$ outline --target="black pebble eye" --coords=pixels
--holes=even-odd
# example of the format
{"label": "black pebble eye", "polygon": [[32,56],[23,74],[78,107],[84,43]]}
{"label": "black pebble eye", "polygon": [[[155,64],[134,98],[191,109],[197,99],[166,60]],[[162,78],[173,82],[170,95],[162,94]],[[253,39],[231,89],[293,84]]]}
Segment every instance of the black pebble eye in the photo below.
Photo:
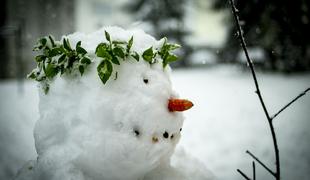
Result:
{"label": "black pebble eye", "polygon": [[146,84],[148,84],[149,80],[145,78],[144,77],[143,82]]}
{"label": "black pebble eye", "polygon": [[134,129],[134,133],[137,137],[138,135],[139,137],[140,133],[138,129]]}
{"label": "black pebble eye", "polygon": [[182,130],[182,128],[180,128],[180,133]]}
{"label": "black pebble eye", "polygon": [[168,138],[169,136],[168,132],[164,132],[163,136],[164,138]]}

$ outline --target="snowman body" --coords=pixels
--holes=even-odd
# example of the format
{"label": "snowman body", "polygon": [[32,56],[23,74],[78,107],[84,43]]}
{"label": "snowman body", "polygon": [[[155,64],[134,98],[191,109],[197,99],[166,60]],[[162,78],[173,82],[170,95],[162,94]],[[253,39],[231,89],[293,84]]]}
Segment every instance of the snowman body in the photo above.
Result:
{"label": "snowman body", "polygon": [[[178,97],[173,90],[169,76],[170,72],[170,67],[163,67],[161,58],[156,63],[150,64],[142,60],[137,61],[130,56],[119,65],[113,65],[114,73],[106,84],[102,84],[97,74],[97,64],[101,61],[99,57],[92,56],[93,63],[87,68],[83,76],[77,73],[67,75],[57,76],[53,81],[47,95],[41,89],[39,95],[40,99],[39,106],[40,117],[36,124],[34,131],[35,143],[38,156],[37,160],[29,162],[18,174],[17,179],[86,179],[128,180],[145,179],[187,179],[186,175],[182,174],[182,170],[176,170],[171,164],[171,157],[179,140],[184,118],[180,112],[172,112],[167,108],[169,99]],[[80,41],[89,54],[93,54],[97,44],[104,41],[104,31],[108,31],[117,40],[127,41],[130,37],[134,37],[133,49],[139,53],[150,47],[159,48],[163,42],[159,41],[139,30],[128,31],[115,27],[108,27],[88,35],[77,33],[67,36],[72,45]],[[198,172],[205,174],[201,171],[193,171],[192,175]],[[206,176],[202,175],[200,179],[206,179]]]}

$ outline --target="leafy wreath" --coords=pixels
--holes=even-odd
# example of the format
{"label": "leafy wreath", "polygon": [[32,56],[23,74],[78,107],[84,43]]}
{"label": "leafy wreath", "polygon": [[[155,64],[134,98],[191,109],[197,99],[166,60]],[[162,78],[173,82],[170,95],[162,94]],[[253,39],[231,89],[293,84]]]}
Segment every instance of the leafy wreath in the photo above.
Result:
{"label": "leafy wreath", "polygon": [[[35,80],[39,82],[43,82],[43,88],[46,95],[49,90],[49,81],[53,79],[58,74],[62,75],[66,73],[69,74],[78,70],[81,75],[82,76],[89,64],[93,63],[87,51],[81,46],[83,42],[78,41],[74,50],[71,46],[67,38],[63,38],[62,42],[60,41],[55,41],[53,36],[50,35],[39,39],[33,50],[41,53],[35,57],[35,59],[37,66],[27,77]],[[134,40],[133,36],[127,41],[118,41],[112,40],[109,33],[105,30],[105,37],[108,42],[100,43],[96,48],[95,53],[101,60],[97,67],[98,75],[104,85],[109,79],[113,71],[113,64],[120,65],[121,60],[125,61],[130,56],[134,58],[137,62],[141,59],[139,54],[131,49]],[[178,56],[170,52],[181,47],[180,45],[167,42],[167,38],[165,36],[164,42],[160,50],[154,49],[151,45],[151,47],[142,52],[142,59],[152,65],[158,61],[154,58],[158,55],[163,59],[163,69],[170,63],[178,60]]]}

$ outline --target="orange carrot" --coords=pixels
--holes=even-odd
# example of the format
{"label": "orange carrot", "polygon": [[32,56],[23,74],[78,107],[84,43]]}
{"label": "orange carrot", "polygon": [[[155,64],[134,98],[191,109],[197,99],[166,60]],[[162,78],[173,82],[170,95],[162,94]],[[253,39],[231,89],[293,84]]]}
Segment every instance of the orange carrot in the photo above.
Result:
{"label": "orange carrot", "polygon": [[184,111],[190,109],[193,105],[193,103],[191,101],[183,99],[169,99],[168,106],[169,111],[173,112],[176,111]]}

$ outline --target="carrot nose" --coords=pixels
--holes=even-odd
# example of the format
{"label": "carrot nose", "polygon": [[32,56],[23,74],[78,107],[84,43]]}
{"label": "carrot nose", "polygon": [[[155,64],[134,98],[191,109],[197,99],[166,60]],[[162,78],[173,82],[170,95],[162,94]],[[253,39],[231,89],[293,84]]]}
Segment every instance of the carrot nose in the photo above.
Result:
{"label": "carrot nose", "polygon": [[184,111],[190,109],[193,105],[193,103],[191,101],[183,99],[169,99],[168,106],[169,111],[173,112],[176,111]]}

